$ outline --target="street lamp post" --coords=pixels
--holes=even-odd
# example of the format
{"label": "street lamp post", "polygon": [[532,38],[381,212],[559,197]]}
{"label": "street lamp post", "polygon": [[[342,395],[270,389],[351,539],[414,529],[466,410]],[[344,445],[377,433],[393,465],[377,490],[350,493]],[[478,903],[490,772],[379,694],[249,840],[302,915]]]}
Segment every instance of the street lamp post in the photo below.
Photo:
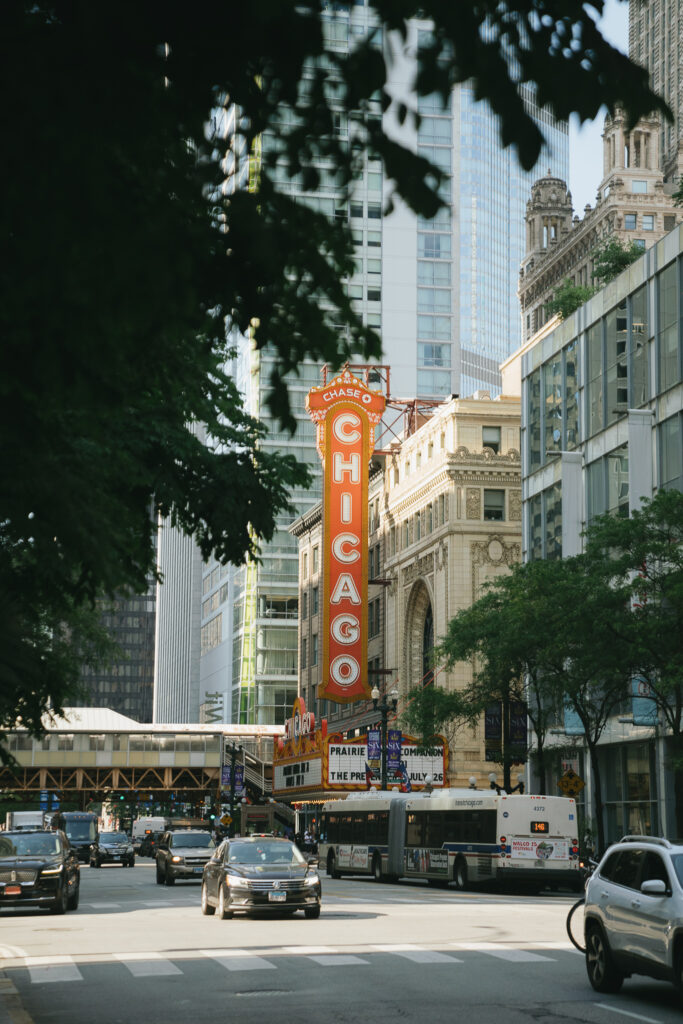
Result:
{"label": "street lamp post", "polygon": [[235,768],[238,755],[242,753],[242,745],[237,746],[233,743],[225,745],[225,753],[230,755],[231,761],[230,790],[230,816],[232,820],[229,827],[231,836],[235,831],[234,823],[235,783]]}
{"label": "street lamp post", "polygon": [[398,697],[398,691],[395,687],[389,692],[390,702],[387,701],[386,694],[382,695],[380,700],[380,690],[376,685],[371,692],[371,696],[373,701],[374,709],[379,711],[381,715],[381,790],[387,790],[387,735],[388,715],[390,711],[396,712]]}

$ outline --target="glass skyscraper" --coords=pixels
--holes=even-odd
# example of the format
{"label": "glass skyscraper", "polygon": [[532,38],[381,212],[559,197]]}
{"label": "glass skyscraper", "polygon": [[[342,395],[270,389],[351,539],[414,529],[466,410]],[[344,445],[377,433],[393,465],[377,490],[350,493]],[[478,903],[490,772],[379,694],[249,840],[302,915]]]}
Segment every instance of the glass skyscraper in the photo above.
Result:
{"label": "glass skyscraper", "polygon": [[[454,393],[464,396],[485,388],[493,396],[500,392],[499,364],[520,346],[520,320],[516,289],[525,243],[525,209],[532,182],[549,168],[557,177],[568,178],[568,128],[539,113],[548,146],[540,164],[529,172],[521,171],[513,149],[502,150],[496,121],[486,105],[475,101],[470,85],[458,86],[445,107],[438,96],[418,98],[411,89],[417,47],[428,38],[429,24],[413,22],[399,53],[396,38],[375,37],[389,57],[391,92],[421,114],[420,128],[410,116],[400,125],[377,103],[369,115],[384,119],[385,128],[394,138],[430,159],[448,175],[440,189],[446,205],[432,221],[419,218],[399,201],[386,217],[383,212],[389,189],[380,164],[368,154],[351,201],[344,200],[323,167],[318,192],[301,194],[298,183],[281,173],[279,186],[333,217],[348,219],[356,247],[357,267],[347,289],[365,322],[382,334],[384,364],[391,368],[391,394],[400,398],[444,398]],[[234,722],[278,723],[288,716],[297,691],[298,641],[297,579],[299,571],[296,540],[288,533],[289,520],[282,516],[273,542],[264,548],[262,561],[227,573],[214,564],[204,565],[202,605],[200,686],[204,697],[224,693],[229,716]],[[299,427],[293,439],[269,419],[264,400],[268,388],[269,360],[267,352],[257,353],[247,337],[240,337],[234,370],[250,411],[271,428],[265,446],[291,451],[311,466],[316,477],[312,490],[291,495],[298,515],[320,499],[320,465],[315,446],[315,431],[303,407],[307,391],[320,381],[319,367],[305,364],[290,382],[290,396]],[[345,50],[374,27],[370,10],[360,2],[324,16],[328,47]],[[232,149],[226,159],[229,189],[254,187],[256,155]],[[341,110],[334,130],[343,137],[348,128]],[[267,152],[269,137],[261,139],[262,152]]]}

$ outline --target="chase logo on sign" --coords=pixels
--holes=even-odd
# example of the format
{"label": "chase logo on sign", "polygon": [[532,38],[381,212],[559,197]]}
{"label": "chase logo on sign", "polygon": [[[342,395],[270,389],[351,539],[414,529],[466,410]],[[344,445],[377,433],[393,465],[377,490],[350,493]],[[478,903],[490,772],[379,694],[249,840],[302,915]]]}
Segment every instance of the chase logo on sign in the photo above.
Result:
{"label": "chase logo on sign", "polygon": [[503,817],[506,818],[509,816],[509,812],[505,811],[503,813]]}

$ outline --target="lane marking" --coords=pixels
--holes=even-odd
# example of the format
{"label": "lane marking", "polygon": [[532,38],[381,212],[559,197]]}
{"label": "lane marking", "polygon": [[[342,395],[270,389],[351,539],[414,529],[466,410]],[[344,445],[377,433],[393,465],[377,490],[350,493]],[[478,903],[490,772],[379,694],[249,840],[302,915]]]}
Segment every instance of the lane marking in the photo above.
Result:
{"label": "lane marking", "polygon": [[628,1011],[622,1009],[609,1004],[595,1003],[594,1005],[599,1008],[618,1013],[631,1018],[646,1022],[649,1024],[663,1024],[660,1020],[648,1017]]}
{"label": "lane marking", "polygon": [[556,962],[554,958],[549,957],[525,950],[515,949],[499,949],[486,951],[490,955],[497,958],[511,962],[546,962],[551,963]]}

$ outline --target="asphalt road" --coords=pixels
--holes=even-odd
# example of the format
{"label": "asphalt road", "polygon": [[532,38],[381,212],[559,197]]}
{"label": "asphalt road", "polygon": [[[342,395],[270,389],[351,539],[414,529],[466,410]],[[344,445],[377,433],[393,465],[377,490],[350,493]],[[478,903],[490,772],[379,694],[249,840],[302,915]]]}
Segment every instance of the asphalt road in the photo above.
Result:
{"label": "asphalt road", "polygon": [[323,879],[323,911],[320,919],[238,917],[225,922],[200,915],[198,882],[178,883],[171,888],[156,885],[152,861],[139,859],[133,870],[110,866],[97,871],[82,867],[80,908],[60,918],[36,911],[2,912],[0,922],[0,1024],[214,1024],[221,1022],[328,1024],[464,1021],[470,1024],[566,1024],[570,1022],[680,1024],[679,998],[673,987],[645,979],[629,979],[617,996],[599,996],[588,984],[582,958],[567,940],[563,923],[574,895],[518,896],[433,889],[416,882],[381,886],[368,879]]}

